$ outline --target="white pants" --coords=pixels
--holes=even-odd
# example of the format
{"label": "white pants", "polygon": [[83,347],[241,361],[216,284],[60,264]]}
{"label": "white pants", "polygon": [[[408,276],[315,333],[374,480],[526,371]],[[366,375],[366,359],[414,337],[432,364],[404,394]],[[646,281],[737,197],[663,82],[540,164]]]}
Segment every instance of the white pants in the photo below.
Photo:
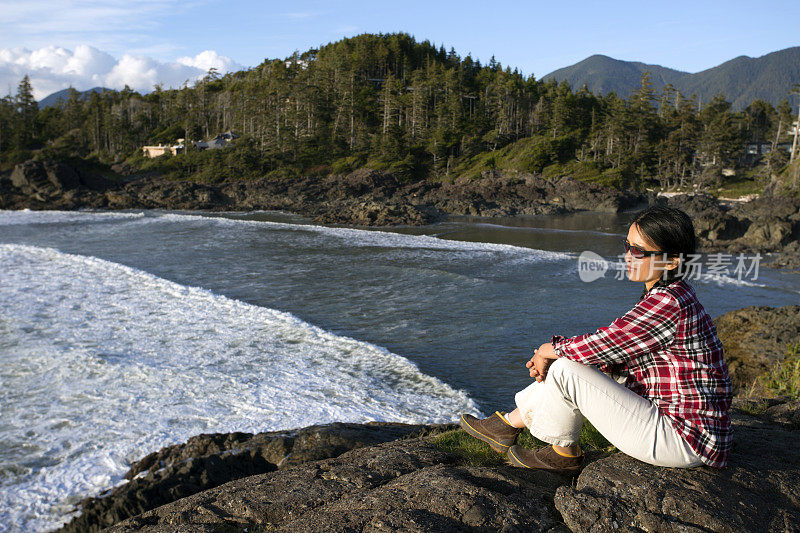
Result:
{"label": "white pants", "polygon": [[676,467],[694,467],[702,464],[698,455],[678,433],[667,419],[652,402],[640,396],[592,366],[585,365],[560,357],[550,367],[544,382],[535,382],[515,395],[515,401],[523,421],[535,437],[543,441],[560,446],[572,446],[577,443],[585,417],[608,441],[625,454],[647,463],[659,466]]}

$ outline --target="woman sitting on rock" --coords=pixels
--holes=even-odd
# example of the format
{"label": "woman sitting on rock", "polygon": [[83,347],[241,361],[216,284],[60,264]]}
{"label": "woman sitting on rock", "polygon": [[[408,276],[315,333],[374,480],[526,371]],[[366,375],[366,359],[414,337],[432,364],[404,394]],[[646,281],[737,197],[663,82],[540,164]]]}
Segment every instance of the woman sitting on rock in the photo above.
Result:
{"label": "woman sitting on rock", "polygon": [[[731,382],[715,327],[685,277],[682,263],[695,253],[696,241],[692,220],[681,210],[657,206],[640,213],[633,222],[624,241],[628,278],[645,284],[640,300],[629,312],[593,333],[567,338],[554,334],[550,342],[540,346],[526,365],[535,382],[515,395],[516,409],[507,414],[497,412],[484,420],[462,414],[461,427],[508,457],[515,466],[562,472],[579,471],[585,460],[577,442],[585,418],[620,451],[646,463],[666,467],[726,466],[731,445],[731,426],[728,412],[732,397]],[[531,451],[512,444],[525,425],[534,437],[553,445]],[[628,375],[622,384],[606,373]]]}

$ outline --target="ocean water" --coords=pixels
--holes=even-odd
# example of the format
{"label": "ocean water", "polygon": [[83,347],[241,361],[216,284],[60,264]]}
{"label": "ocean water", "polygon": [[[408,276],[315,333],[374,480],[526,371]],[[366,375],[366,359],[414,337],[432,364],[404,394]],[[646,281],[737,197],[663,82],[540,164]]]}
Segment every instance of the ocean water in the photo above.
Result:
{"label": "ocean water", "polygon": [[[631,215],[603,216],[587,213],[567,216],[485,220],[464,218],[426,227],[381,231],[313,226],[302,218],[278,213],[219,214],[159,212],[0,212],[0,531],[47,531],[69,520],[77,501],[121,482],[131,462],[150,452],[202,432],[279,430],[335,421],[447,422],[464,412],[479,414],[512,407],[514,392],[530,383],[524,364],[533,349],[556,333],[571,335],[593,331],[628,310],[638,298],[642,286],[617,277],[615,258]],[[706,276],[692,283],[711,316],[749,305],[800,304],[800,277],[762,268],[755,280]],[[608,259],[608,275],[590,283],[580,282],[576,258],[587,249]]]}

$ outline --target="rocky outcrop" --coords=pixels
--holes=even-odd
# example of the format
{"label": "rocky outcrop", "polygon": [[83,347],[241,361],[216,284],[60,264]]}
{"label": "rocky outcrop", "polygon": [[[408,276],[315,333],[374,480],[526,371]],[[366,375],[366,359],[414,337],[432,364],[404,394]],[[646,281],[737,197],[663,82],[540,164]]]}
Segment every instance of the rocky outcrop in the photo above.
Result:
{"label": "rocky outcrop", "polygon": [[453,182],[402,182],[390,173],[362,168],[347,175],[311,176],[294,179],[268,179],[210,184],[168,180],[157,176],[136,176],[131,168],[123,164],[113,166],[119,174],[115,181],[76,171],[64,163],[29,161],[16,167],[10,176],[0,177],[0,209],[74,209],[79,208],[120,209],[280,210],[302,214],[320,223],[366,226],[419,225],[435,222],[447,215],[468,215],[485,217],[554,214],[585,210],[615,213],[661,203],[677,207],[688,212],[694,220],[701,252],[758,252],[775,254],[768,264],[781,268],[800,269],[800,200],[777,197],[763,197],[729,206],[703,194],[658,197],[652,192],[620,191],[564,177],[548,179],[535,175],[505,175],[500,172],[487,172],[477,180],[458,179]]}
{"label": "rocky outcrop", "polygon": [[79,196],[81,190],[91,188],[100,191],[104,185],[94,178],[79,172],[67,164],[56,162],[28,161],[17,166],[0,186],[0,207],[12,207],[3,205],[8,203],[2,199],[12,194],[20,198],[26,198],[35,203],[44,204],[57,204],[65,202],[69,203]]}
{"label": "rocky outcrop", "polygon": [[587,184],[564,178],[554,181],[532,176],[511,179],[492,173],[478,180],[462,180],[451,183],[425,182],[403,183],[388,173],[363,168],[347,175],[291,180],[267,180],[222,184],[219,190],[239,208],[260,209],[283,209],[311,216],[320,222],[363,225],[424,224],[440,219],[444,214],[487,216],[510,216],[526,214],[551,214],[587,209],[616,212],[638,205],[646,205],[649,197],[638,193],[617,191]]}
{"label": "rocky outcrop", "polygon": [[800,432],[737,413],[734,419],[734,446],[728,467],[722,470],[656,468],[620,454],[593,462],[582,471],[575,486],[562,486],[556,491],[555,504],[571,531],[589,532],[622,531],[796,531],[800,522],[800,466],[796,451],[796,441]]}
{"label": "rocky outcrop", "polygon": [[560,518],[553,505],[552,494],[564,479],[547,473],[528,473],[508,467],[494,468],[460,466],[457,456],[438,450],[431,441],[419,439],[351,451],[336,459],[321,461],[270,474],[239,480],[154,510],[113,527],[108,531],[163,531],[167,529],[189,531],[241,530],[254,527],[272,531],[538,531],[559,530]]}
{"label": "rocky outcrop", "polygon": [[10,175],[0,177],[0,209],[18,209],[22,208],[43,209],[72,209],[80,207],[91,207],[95,198],[102,196],[103,192],[113,184],[103,177],[79,171],[66,163],[50,161],[30,160],[24,163],[16,165]]}
{"label": "rocky outcrop", "polygon": [[625,192],[581,182],[567,177],[550,180],[531,175],[508,177],[500,173],[488,173],[478,180],[457,179],[453,183],[431,184],[425,191],[415,191],[420,201],[433,205],[449,214],[484,216],[506,216],[562,213],[577,210],[590,210],[616,213],[633,207],[646,205],[655,197],[629,191]]}
{"label": "rocky outcrop", "polygon": [[406,204],[389,203],[369,201],[367,202],[358,202],[346,203],[338,209],[327,210],[313,219],[315,223],[326,224],[345,224],[361,226],[417,225],[425,225],[436,221],[440,218],[437,211]]}
{"label": "rocky outcrop", "polygon": [[[336,457],[301,464],[235,480],[151,510],[112,526],[108,531],[332,531],[610,531],[795,531],[800,519],[800,469],[795,450],[800,430],[795,426],[733,410],[735,444],[727,469],[678,469],[654,467],[620,454],[594,456],[576,479],[508,466],[471,466],[463,456],[438,448],[435,438],[425,436],[358,448]],[[798,402],[771,405],[770,409],[785,406],[783,417],[798,418]]]}
{"label": "rocky outcrop", "polygon": [[44,162],[31,160],[16,166],[10,177],[11,183],[25,194],[38,194],[51,195],[78,188],[81,184],[81,179],[78,173],[71,167],[65,164],[56,162]]}
{"label": "rocky outcrop", "polygon": [[762,196],[747,202],[740,202],[730,206],[718,202],[715,198],[702,194],[694,195],[678,195],[665,199],[660,197],[659,202],[684,210],[692,217],[699,240],[701,250],[705,252],[748,253],[780,253],[780,255],[769,262],[769,266],[792,269],[800,268],[800,199]]}
{"label": "rocky outcrop", "polygon": [[730,312],[713,319],[719,337],[723,344],[727,364],[736,390],[743,391],[753,384],[754,379],[785,358],[787,353],[787,345],[800,343],[800,306],[793,305],[776,308],[763,306],[748,307]]}
{"label": "rocky outcrop", "polygon": [[732,408],[743,413],[756,413],[759,418],[781,425],[796,429],[800,429],[800,399],[791,400],[785,397],[769,398],[755,398],[735,397],[732,404]]}
{"label": "rocky outcrop", "polygon": [[776,257],[771,257],[767,266],[784,270],[795,272],[800,271],[800,241],[794,241],[787,244],[779,254],[774,254]]}
{"label": "rocky outcrop", "polygon": [[89,498],[80,503],[81,514],[63,528],[63,532],[95,531],[146,511],[236,479],[290,467],[296,465],[336,456],[353,449],[385,442],[440,433],[454,426],[428,426],[384,423],[358,424],[337,423],[323,426],[312,426],[294,431],[282,432],[214,434],[197,435],[183,444],[170,446],[153,453],[134,463],[125,476],[128,483],[115,488],[98,498]]}
{"label": "rocky outcrop", "polygon": [[[452,183],[427,182],[401,182],[390,173],[361,168],[347,175],[313,176],[289,180],[273,179],[207,184],[168,180],[152,176],[133,181],[130,167],[120,164],[113,168],[124,177],[114,181],[103,180],[102,187],[85,176],[69,180],[71,168],[61,163],[30,161],[16,167],[0,200],[0,208],[60,209],[89,208],[134,209],[149,208],[221,210],[286,210],[310,217],[321,223],[373,226],[427,224],[439,220],[446,214],[489,216],[511,216],[521,214],[553,214],[586,209],[616,212],[638,205],[646,205],[651,198],[640,193],[619,191],[564,178],[550,180],[530,175],[511,179],[496,173],[489,173],[479,180],[463,180]],[[47,170],[57,167],[59,172]]]}

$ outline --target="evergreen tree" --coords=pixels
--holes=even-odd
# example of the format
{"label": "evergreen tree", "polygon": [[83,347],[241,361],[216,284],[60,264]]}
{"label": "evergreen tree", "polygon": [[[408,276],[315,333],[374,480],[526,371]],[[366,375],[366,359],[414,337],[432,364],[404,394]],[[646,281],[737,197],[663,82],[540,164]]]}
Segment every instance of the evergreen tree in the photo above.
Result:
{"label": "evergreen tree", "polygon": [[36,137],[36,119],[38,112],[38,105],[33,95],[33,92],[29,77],[26,74],[18,86],[18,89],[14,101],[15,108],[17,116],[17,135],[16,144],[18,148],[28,148]]}
{"label": "evergreen tree", "polygon": [[10,96],[0,98],[0,153],[10,150],[14,145],[14,140],[12,135],[15,130],[15,122],[16,116],[14,102]]}

